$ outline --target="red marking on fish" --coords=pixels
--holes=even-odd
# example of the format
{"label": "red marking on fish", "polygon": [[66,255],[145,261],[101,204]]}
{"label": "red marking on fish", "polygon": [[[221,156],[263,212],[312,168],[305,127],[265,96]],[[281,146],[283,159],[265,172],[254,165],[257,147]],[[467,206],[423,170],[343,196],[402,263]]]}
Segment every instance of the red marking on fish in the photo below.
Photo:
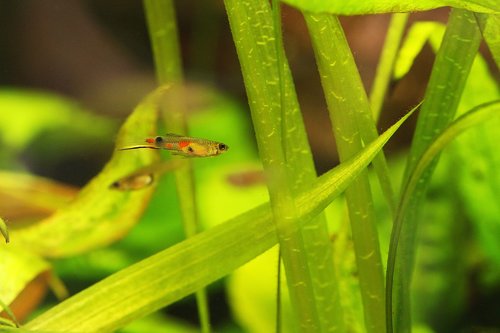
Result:
{"label": "red marking on fish", "polygon": [[154,143],[155,141],[155,139],[153,138],[146,138],[145,142],[150,143]]}
{"label": "red marking on fish", "polygon": [[174,146],[170,143],[166,143],[165,146],[167,149],[172,149],[173,147]]}
{"label": "red marking on fish", "polygon": [[180,148],[183,148],[189,145],[191,143],[188,141],[181,141],[178,143]]}

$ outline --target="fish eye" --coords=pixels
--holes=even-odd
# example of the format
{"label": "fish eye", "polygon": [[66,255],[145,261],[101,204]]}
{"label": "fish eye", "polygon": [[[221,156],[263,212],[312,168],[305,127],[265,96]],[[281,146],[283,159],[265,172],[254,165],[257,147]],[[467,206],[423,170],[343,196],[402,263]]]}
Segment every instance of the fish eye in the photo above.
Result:
{"label": "fish eye", "polygon": [[193,153],[194,151],[194,149],[190,146],[187,147],[188,152]]}
{"label": "fish eye", "polygon": [[221,142],[218,146],[219,150],[223,151],[227,150],[228,147],[226,147],[228,146],[222,143]]}
{"label": "fish eye", "polygon": [[157,143],[159,143],[163,142],[163,138],[161,136],[157,136],[155,139],[156,144]]}

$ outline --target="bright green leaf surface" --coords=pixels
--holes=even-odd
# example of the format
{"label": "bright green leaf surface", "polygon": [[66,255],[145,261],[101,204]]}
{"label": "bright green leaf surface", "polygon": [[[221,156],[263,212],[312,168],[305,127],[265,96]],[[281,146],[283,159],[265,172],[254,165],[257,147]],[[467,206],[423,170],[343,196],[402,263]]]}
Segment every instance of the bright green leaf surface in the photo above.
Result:
{"label": "bright green leaf surface", "polygon": [[428,40],[435,51],[438,49],[445,31],[445,27],[443,24],[435,22],[416,22],[411,27],[408,32],[404,42],[399,52],[394,69],[394,78],[399,79],[406,75],[409,71],[417,56],[421,51]]}
{"label": "bright green leaf surface", "polygon": [[495,14],[489,15],[486,25],[483,31],[482,30],[484,39],[488,46],[498,68],[500,69],[500,14]]}
{"label": "bright green leaf surface", "polygon": [[471,10],[471,11],[489,13],[500,12],[500,5],[498,1],[494,0],[423,0],[419,1],[383,0],[368,0],[364,1],[352,0],[339,1],[335,0],[283,0],[283,2],[296,7],[302,10],[317,13],[330,13],[340,15],[358,15],[397,12],[411,12],[428,10],[436,8],[448,6]]}
{"label": "bright green leaf surface", "polygon": [[373,85],[369,96],[371,109],[376,123],[379,118],[381,110],[392,75],[393,70],[403,34],[408,20],[409,14],[407,13],[396,13],[391,16],[391,18],[381,54],[379,60]]}
{"label": "bright green leaf surface", "polygon": [[2,142],[7,146],[18,151],[24,148],[43,131],[50,129],[59,129],[63,128],[78,132],[84,132],[97,135],[103,133],[108,133],[114,130],[114,124],[110,121],[104,118],[84,112],[75,102],[53,94],[30,91],[0,89],[0,96],[0,117],[0,142]]}
{"label": "bright green leaf surface", "polygon": [[[277,242],[275,225],[271,223],[272,215],[268,204],[264,204],[225,223],[197,235],[115,274],[61,303],[28,323],[25,328],[58,331],[82,331],[89,332],[114,330],[137,318],[141,317],[190,294],[202,287],[229,273],[246,262],[267,250]],[[384,144],[409,115],[408,114],[357,155],[319,178],[312,189],[297,199],[302,224],[322,211],[335,196],[339,195],[380,150]]]}
{"label": "bright green leaf surface", "polygon": [[[156,159],[154,151],[115,151],[111,159],[102,171],[82,190],[74,201],[43,221],[11,232],[11,241],[18,245],[44,256],[57,257],[71,255],[97,247],[105,245],[121,237],[135,224],[145,208],[155,187],[151,187],[140,191],[126,192],[112,190],[108,187],[116,180],[143,166],[151,163]],[[146,137],[155,133],[157,117],[156,105],[157,98],[164,93],[162,89],[156,91],[146,98],[136,109],[127,120],[119,132],[116,143],[118,147],[140,142]]]}
{"label": "bright green leaf surface", "polygon": [[9,244],[8,246],[0,246],[0,298],[5,304],[10,304],[26,286],[30,282],[41,273],[49,269],[49,264],[38,256],[13,244]]}

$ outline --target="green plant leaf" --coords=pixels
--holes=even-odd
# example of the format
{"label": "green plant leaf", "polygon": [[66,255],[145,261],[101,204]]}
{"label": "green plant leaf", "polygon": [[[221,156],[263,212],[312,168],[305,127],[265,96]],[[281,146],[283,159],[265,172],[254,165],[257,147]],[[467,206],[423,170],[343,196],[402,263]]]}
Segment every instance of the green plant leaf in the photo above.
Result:
{"label": "green plant leaf", "polygon": [[483,36],[485,41],[489,48],[495,62],[498,68],[500,69],[500,14],[494,14],[488,15],[488,19],[485,26],[482,30]]}
{"label": "green plant leaf", "polygon": [[[111,159],[100,173],[86,186],[82,189],[75,200],[49,217],[37,223],[11,231],[11,241],[18,245],[44,256],[51,257],[67,256],[105,245],[123,236],[138,220],[152,194],[154,187],[132,192],[120,192],[108,188],[112,183],[123,176],[137,169],[153,162],[157,157],[154,151],[115,151]],[[144,99],[130,116],[120,130],[116,142],[118,148],[138,141],[142,141],[145,137],[155,133],[157,118],[156,106],[159,98],[163,95],[166,88],[162,87],[155,91]]]}
{"label": "green plant leaf", "polygon": [[[400,206],[394,224],[392,237],[395,237],[393,244],[398,244],[398,239],[401,233],[404,216],[408,213],[409,205],[413,199],[414,192],[418,189],[419,183],[423,174],[427,172],[427,168],[431,165],[438,154],[454,139],[466,130],[496,116],[500,116],[500,101],[495,101],[477,107],[458,118],[447,127],[431,144],[418,161],[413,171],[410,175],[407,183],[402,192],[402,196]],[[387,288],[389,292],[393,286],[394,263],[396,259],[396,252],[389,251],[387,275]],[[401,286],[395,285],[396,289]]]}
{"label": "green plant leaf", "polygon": [[[188,135],[188,125],[186,119],[186,96],[183,92],[183,88],[180,84],[183,80],[183,73],[174,4],[172,0],[145,0],[144,5],[156,69],[156,74],[159,84],[168,84],[172,85],[171,91],[162,102],[160,106],[161,113],[167,132],[182,134]],[[197,202],[195,194],[195,185],[193,168],[191,160],[185,159],[174,173],[178,198],[182,218],[182,222],[187,238],[191,237],[200,231],[201,227],[197,212]],[[195,293],[202,332],[206,333],[210,332],[210,322],[207,295],[205,290],[201,289]]]}
{"label": "green plant leaf", "polygon": [[[497,202],[500,195],[500,176],[497,171],[500,167],[500,156],[498,152],[497,142],[500,142],[500,119],[496,117],[461,136],[455,141],[447,155],[454,165],[457,176],[458,194],[462,201],[461,205],[471,222],[480,245],[489,263],[489,270],[496,275],[500,275],[500,238],[500,207]],[[500,89],[497,81],[490,73],[488,63],[478,54],[473,64],[457,113],[459,115],[476,106],[500,98]]]}
{"label": "green plant leaf", "polygon": [[[335,138],[340,160],[343,161],[352,156],[362,148],[362,140],[368,142],[377,135],[369,103],[353,58],[342,29],[337,18],[327,14],[308,14],[304,14],[313,46]],[[376,218],[367,173],[363,172],[350,186],[346,191],[346,197],[359,277],[364,310],[365,325],[367,332],[385,332],[384,281],[379,243],[375,222]],[[379,177],[380,183],[391,211],[395,212],[395,199],[384,156],[381,154],[373,163]]]}
{"label": "green plant leaf", "polygon": [[[269,204],[263,204],[237,217],[175,245],[119,272],[90,287],[52,308],[26,324],[27,329],[78,331],[92,332],[116,330],[134,319],[142,317],[186,296],[229,273],[238,267],[259,255],[277,243],[276,227],[272,220],[272,214]],[[332,199],[342,193],[349,184],[370,162],[401,124],[410,116],[410,112],[351,159],[345,162],[318,178],[311,189],[297,198],[297,205],[301,226],[321,212],[330,203]]]}
{"label": "green plant leaf", "polygon": [[415,22],[410,28],[400,50],[395,64],[394,73],[394,79],[399,79],[406,75],[409,71],[414,62],[415,59],[422,49],[428,40],[436,53],[438,51],[446,27],[442,24],[437,22]]}
{"label": "green plant leaf", "polygon": [[108,119],[94,115],[83,110],[76,102],[50,93],[35,91],[4,88],[0,90],[0,109],[9,111],[0,113],[0,142],[3,142],[6,146],[15,151],[19,151],[25,148],[39,135],[44,131],[53,129],[54,130],[66,129],[73,132],[83,132],[87,134],[96,136],[102,139],[103,134],[107,134],[113,132],[116,128],[115,124]]}
{"label": "green plant leaf", "polygon": [[376,73],[372,88],[369,96],[371,109],[376,123],[379,118],[380,114],[385,97],[388,88],[395,64],[401,41],[408,19],[410,13],[397,13],[392,15],[387,33],[377,67]]}
{"label": "green plant leaf", "polygon": [[0,299],[7,304],[10,304],[26,286],[31,281],[37,276],[43,272],[48,270],[50,266],[47,262],[38,256],[13,244],[8,244],[10,245],[0,247],[0,281],[3,281],[0,285]]}
{"label": "green plant leaf", "polygon": [[[474,14],[460,9],[452,9],[447,29],[435,61],[415,131],[405,173],[403,185],[404,187],[422,154],[438,135],[454,117],[473,61],[478,49],[481,38],[479,29],[474,18]],[[391,236],[391,242],[389,250],[388,271],[386,278],[387,306],[388,321],[387,325],[389,332],[393,332],[393,325],[396,332],[408,332],[411,328],[409,289],[415,252],[417,228],[417,222],[426,187],[430,180],[437,158],[433,165],[423,174],[416,190],[412,196],[404,220],[400,225],[395,224]],[[392,291],[393,281],[395,286],[394,293]],[[404,230],[395,229],[402,226]]]}
{"label": "green plant leaf", "polygon": [[297,232],[289,228],[288,222],[298,217],[294,206],[295,194],[303,192],[316,178],[315,169],[290,71],[281,41],[279,17],[279,12],[272,15],[268,1],[242,1],[226,0],[225,4],[233,37],[241,66],[261,159],[265,171],[275,219],[278,226],[282,254],[288,279],[287,280],[297,321],[305,329],[320,329],[324,327],[341,327],[341,309],[339,305],[334,266],[325,264],[332,262],[333,257],[325,217],[321,216],[314,220],[309,227]]}
{"label": "green plant leaf", "polygon": [[374,0],[358,1],[354,0],[348,1],[324,0],[284,0],[282,1],[301,10],[313,13],[329,13],[339,15],[355,15],[376,14],[394,12],[408,12],[423,11],[447,6],[465,9],[472,11],[484,13],[496,13],[500,12],[500,4],[495,0],[474,0],[470,1],[462,0],[428,0],[414,1],[386,0],[382,1],[378,0]]}

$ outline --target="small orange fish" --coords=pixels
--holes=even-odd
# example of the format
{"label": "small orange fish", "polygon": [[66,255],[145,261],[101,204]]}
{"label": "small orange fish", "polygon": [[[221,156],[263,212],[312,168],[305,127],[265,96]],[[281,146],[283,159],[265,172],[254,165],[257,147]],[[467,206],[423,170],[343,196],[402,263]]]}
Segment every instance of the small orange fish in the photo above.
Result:
{"label": "small orange fish", "polygon": [[139,145],[120,148],[120,150],[125,150],[146,148],[153,149],[162,149],[170,151],[174,155],[179,155],[187,157],[206,157],[215,156],[227,151],[229,147],[226,144],[210,140],[179,135],[177,134],[168,133],[164,136],[157,136],[153,138],[148,138],[144,141],[152,145]]}

